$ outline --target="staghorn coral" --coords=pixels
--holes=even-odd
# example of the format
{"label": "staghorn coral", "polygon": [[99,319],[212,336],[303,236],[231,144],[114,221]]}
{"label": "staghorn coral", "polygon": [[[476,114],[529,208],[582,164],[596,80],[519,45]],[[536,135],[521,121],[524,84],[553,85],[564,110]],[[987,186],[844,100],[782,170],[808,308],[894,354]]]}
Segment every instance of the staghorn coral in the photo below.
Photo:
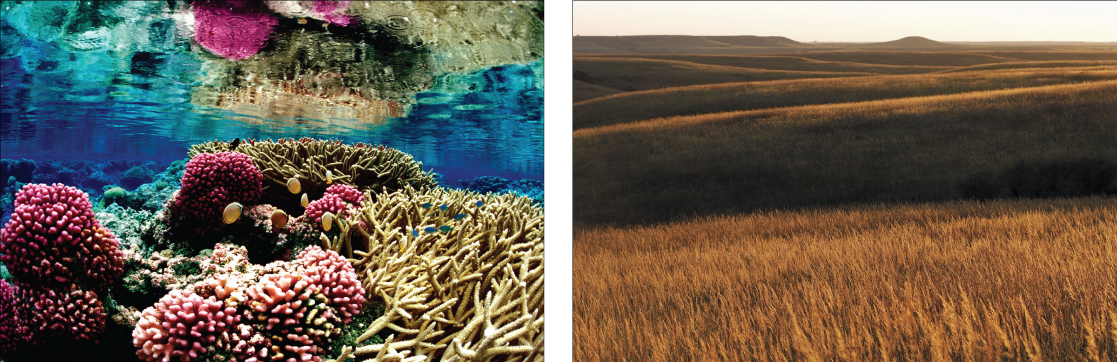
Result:
{"label": "staghorn coral", "polygon": [[134,346],[138,348],[137,356],[147,361],[184,361],[197,359],[208,353],[207,347],[216,344],[217,338],[240,322],[240,315],[234,307],[226,307],[214,297],[205,298],[193,293],[180,290],[173,290],[153,306],[145,309],[132,334]]}
{"label": "staghorn coral", "polygon": [[101,225],[95,217],[87,194],[75,188],[58,184],[51,185],[27,184],[16,194],[14,211],[12,217],[0,232],[0,261],[6,265],[11,274],[21,281],[51,287],[65,287],[77,281],[94,290],[103,288],[123,272],[123,256],[115,236]]}
{"label": "staghorn coral", "polygon": [[[543,212],[530,199],[511,195],[497,195],[439,188],[418,191],[406,188],[392,193],[383,193],[365,201],[360,210],[342,223],[342,234],[332,240],[321,237],[327,248],[334,250],[350,249],[366,290],[387,305],[384,315],[374,321],[351,349],[352,356],[358,360],[380,359],[391,355],[402,358],[405,352],[411,356],[445,361],[474,360],[542,359],[543,335]],[[387,329],[393,330],[394,338],[382,344],[360,345],[363,341]],[[362,221],[367,227],[356,227]]]}
{"label": "staghorn coral", "polygon": [[[418,189],[423,189],[435,186],[433,173],[423,173],[421,162],[416,162],[410,155],[398,150],[382,146],[366,145],[362,143],[347,145],[339,141],[321,140],[303,138],[298,140],[292,139],[281,139],[276,142],[247,140],[237,147],[237,151],[248,155],[259,167],[265,178],[263,203],[269,203],[290,212],[297,209],[300,195],[292,194],[287,190],[287,181],[293,177],[300,180],[302,191],[314,199],[320,198],[330,185],[326,181],[326,172],[330,171],[333,176],[333,182],[353,186],[360,192],[372,191],[379,192],[385,189],[392,191],[408,186]],[[191,146],[190,156],[209,152],[216,152],[228,149],[228,142],[214,141]]]}
{"label": "staghorn coral", "polygon": [[182,180],[182,187],[174,197],[170,208],[181,222],[188,222],[200,233],[216,230],[222,226],[222,210],[232,202],[254,203],[260,198],[263,177],[251,158],[243,154],[234,152],[218,152],[216,153],[200,153],[192,156],[186,167]]}

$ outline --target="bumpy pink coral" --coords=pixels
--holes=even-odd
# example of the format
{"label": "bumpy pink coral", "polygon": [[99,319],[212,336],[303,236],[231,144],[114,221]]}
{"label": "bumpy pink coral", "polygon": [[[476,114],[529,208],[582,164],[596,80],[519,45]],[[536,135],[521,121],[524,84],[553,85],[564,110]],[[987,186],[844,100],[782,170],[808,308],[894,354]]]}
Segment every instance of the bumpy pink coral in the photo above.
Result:
{"label": "bumpy pink coral", "polygon": [[359,205],[364,196],[356,188],[346,185],[338,184],[328,187],[323,197],[308,204],[303,217],[305,221],[311,222],[321,229],[321,217],[328,211],[339,217],[353,208]]}
{"label": "bumpy pink coral", "polygon": [[23,310],[19,299],[17,299],[17,289],[3,280],[0,280],[0,358],[13,354],[30,341],[30,330],[26,324],[25,316],[20,312]]}
{"label": "bumpy pink coral", "polygon": [[314,284],[307,276],[291,273],[265,274],[258,284],[248,289],[250,315],[255,315],[257,320],[263,321],[258,329],[262,334],[273,337],[273,344],[279,347],[272,359],[320,362],[319,347],[328,336],[339,332],[339,328],[333,324],[338,321],[318,285]]}
{"label": "bumpy pink coral", "polygon": [[336,216],[340,216],[351,205],[338,195],[330,194],[325,194],[321,199],[310,202],[305,209],[304,219],[320,225],[321,223],[321,218],[327,211],[332,213]]}
{"label": "bumpy pink coral", "polygon": [[35,338],[61,336],[68,336],[78,340],[93,340],[105,330],[107,318],[104,308],[93,291],[83,290],[75,285],[57,289],[40,289],[20,284],[20,292],[23,300],[30,301],[27,313],[31,316],[28,324],[31,328]]}
{"label": "bumpy pink coral", "polygon": [[240,317],[235,308],[227,307],[213,297],[203,298],[196,294],[179,290],[174,290],[162,298],[152,307],[145,309],[133,332],[133,345],[138,348],[137,355],[147,361],[174,361],[193,360],[208,352],[206,347],[215,345],[220,336],[239,322]]}
{"label": "bumpy pink coral", "polygon": [[186,165],[181,188],[175,198],[174,209],[185,218],[199,220],[205,225],[222,225],[222,210],[232,202],[250,204],[256,202],[262,194],[262,186],[263,176],[248,155],[234,152],[223,152],[215,154],[203,153],[195,155]]}
{"label": "bumpy pink coral", "polygon": [[352,186],[341,184],[335,184],[327,188],[326,193],[336,195],[340,197],[346,202],[357,207],[363,201],[364,195],[354,187]]}
{"label": "bumpy pink coral", "polygon": [[76,281],[95,289],[105,286],[123,273],[123,256],[115,236],[101,225],[95,218],[87,195],[78,189],[62,185],[27,184],[16,194],[15,207],[12,217],[0,232],[0,262],[4,263],[12,274],[24,282],[35,281],[46,286],[65,286]]}
{"label": "bumpy pink coral", "polygon": [[365,292],[351,263],[337,253],[331,250],[324,250],[316,245],[306,249],[298,255],[293,264],[305,266],[302,274],[318,285],[329,301],[329,305],[337,310],[337,313],[344,323],[348,323],[352,317],[359,313],[362,305],[366,300],[364,296]]}

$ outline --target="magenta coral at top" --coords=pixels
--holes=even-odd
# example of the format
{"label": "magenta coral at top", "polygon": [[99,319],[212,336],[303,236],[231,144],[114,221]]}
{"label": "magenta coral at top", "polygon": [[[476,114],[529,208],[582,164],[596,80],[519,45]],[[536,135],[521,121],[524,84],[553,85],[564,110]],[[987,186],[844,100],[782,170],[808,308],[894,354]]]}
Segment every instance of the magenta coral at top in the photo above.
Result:
{"label": "magenta coral at top", "polygon": [[195,40],[206,49],[227,59],[234,60],[244,59],[254,55],[267,44],[268,39],[278,22],[276,18],[270,14],[264,2],[252,1],[195,1],[193,10],[196,29]]}

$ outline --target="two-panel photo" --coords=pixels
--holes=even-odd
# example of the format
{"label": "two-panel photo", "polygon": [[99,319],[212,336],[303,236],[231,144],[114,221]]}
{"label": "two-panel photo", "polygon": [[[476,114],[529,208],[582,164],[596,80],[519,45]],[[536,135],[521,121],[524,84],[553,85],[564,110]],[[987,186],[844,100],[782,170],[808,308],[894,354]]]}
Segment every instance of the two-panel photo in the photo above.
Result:
{"label": "two-panel photo", "polygon": [[[1117,2],[451,1],[301,1],[163,0],[155,1],[0,1],[0,361],[135,362],[705,361],[1117,361],[1117,25]],[[545,225],[553,245],[544,247]]]}

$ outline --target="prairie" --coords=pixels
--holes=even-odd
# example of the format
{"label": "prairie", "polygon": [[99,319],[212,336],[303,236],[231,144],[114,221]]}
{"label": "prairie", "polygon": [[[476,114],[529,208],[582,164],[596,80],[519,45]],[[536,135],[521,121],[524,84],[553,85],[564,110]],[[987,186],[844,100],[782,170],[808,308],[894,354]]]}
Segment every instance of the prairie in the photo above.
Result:
{"label": "prairie", "polygon": [[601,86],[575,79],[573,82],[573,86],[574,102],[578,102],[586,100],[622,92],[622,91]]}
{"label": "prairie", "polygon": [[1011,196],[1020,192],[1018,185],[996,179],[1016,166],[1062,164],[1073,168],[1076,162],[1097,159],[1101,164],[1097,172],[1109,172],[1106,164],[1117,164],[1117,81],[1092,82],[849,103],[777,108],[664,118],[577,130],[573,133],[574,217],[576,222],[613,224],[656,223],[686,217],[863,202],[924,201],[955,199],[970,196]]}
{"label": "prairie", "polygon": [[[574,356],[576,360],[659,361],[663,360],[892,361],[1117,360],[1117,54],[1103,45],[1075,47],[1066,44],[970,46],[907,38],[877,45],[845,44],[840,50],[795,52],[812,45],[721,46],[717,52],[768,53],[717,55],[692,39],[676,39],[671,52],[576,56],[575,69],[593,59],[613,59],[575,75],[588,83],[575,89],[573,146],[574,198]],[[733,69],[840,73],[846,76],[737,81],[712,74]],[[675,80],[661,68],[642,74],[630,65],[638,61],[677,62],[712,71],[691,82]],[[594,89],[608,73],[643,87]],[[938,51],[899,51],[903,47],[934,48]]]}
{"label": "prairie", "polygon": [[580,54],[581,58],[600,57],[615,57],[649,59],[675,60],[701,64],[774,70],[809,71],[852,72],[883,74],[907,74],[922,73],[952,69],[950,66],[905,66],[881,64],[871,64],[836,61],[825,61],[806,58],[801,56],[760,54],[754,55],[701,55],[687,54],[683,55],[657,54],[626,54],[622,55],[612,54],[599,55],[591,54]]}
{"label": "prairie", "polygon": [[[1117,79],[1117,61],[1113,64],[1089,67],[991,70],[936,74],[809,79],[724,83],[665,88],[633,92],[615,93],[575,103],[573,107],[574,128],[579,129],[645,120],[654,118],[805,105],[840,103],[946,94]],[[575,94],[580,94],[576,85]]]}
{"label": "prairie", "polygon": [[853,207],[796,212],[782,211],[715,217],[656,226],[622,228],[598,227],[576,231],[574,243],[573,326],[575,360],[659,361],[676,360],[936,361],[951,360],[1114,360],[1117,356],[1117,205],[1112,197],[1079,199],[976,201]]}
{"label": "prairie", "polygon": [[633,58],[596,57],[574,57],[574,72],[587,75],[590,82],[596,85],[626,91],[642,90],[667,87],[714,83],[784,79],[840,77],[871,75],[871,73],[773,70],[701,64],[682,61]]}

